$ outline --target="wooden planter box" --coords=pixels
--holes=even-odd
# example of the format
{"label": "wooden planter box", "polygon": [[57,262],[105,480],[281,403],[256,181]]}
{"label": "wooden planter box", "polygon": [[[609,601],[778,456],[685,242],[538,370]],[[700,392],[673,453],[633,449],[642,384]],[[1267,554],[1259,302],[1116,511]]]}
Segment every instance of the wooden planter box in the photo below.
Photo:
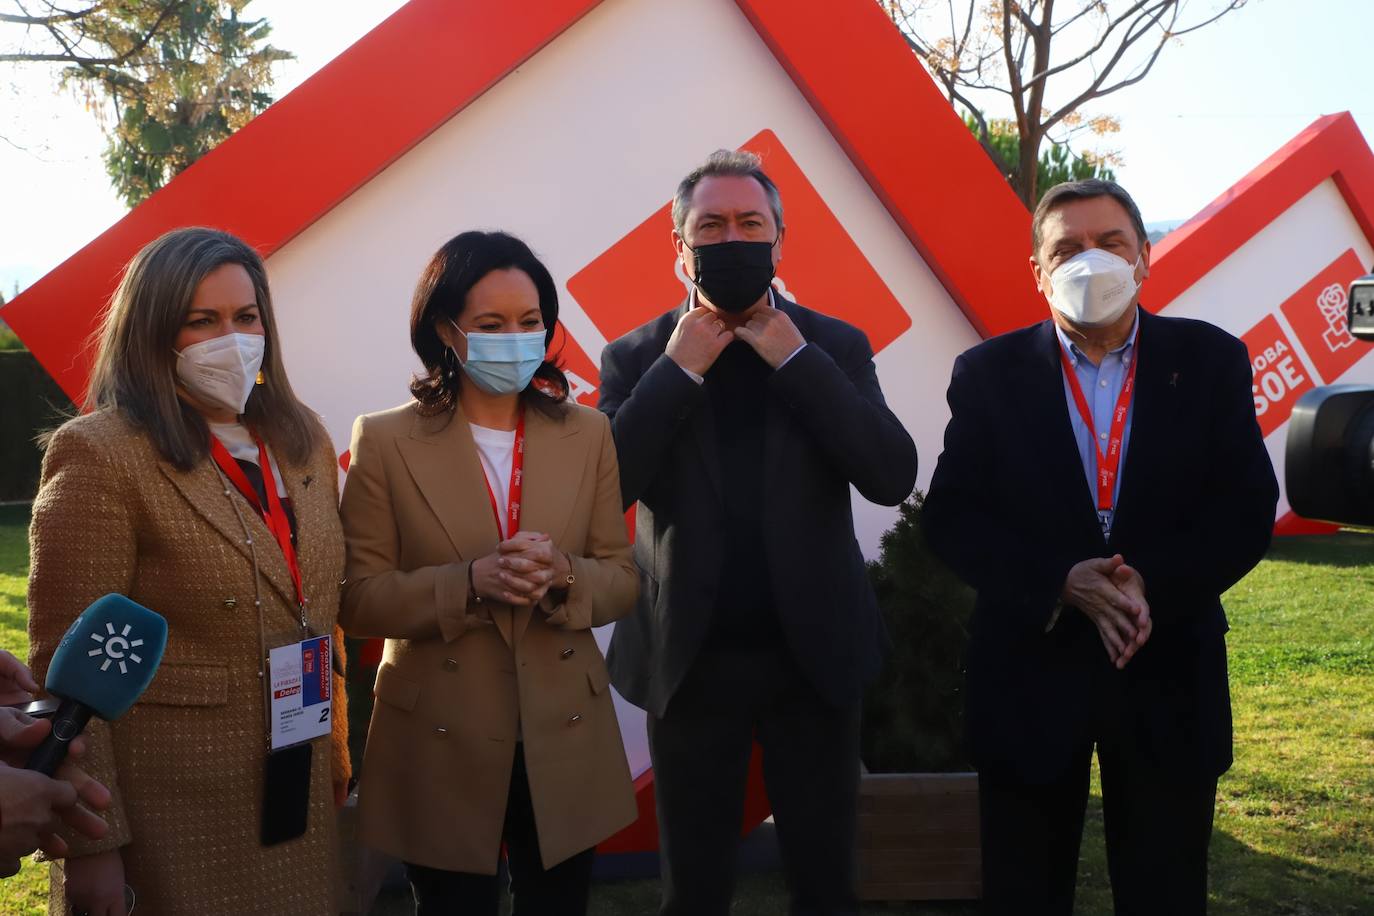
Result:
{"label": "wooden planter box", "polygon": [[981,876],[978,808],[978,782],[977,773],[919,774],[866,774],[861,777],[858,811],[858,847],[859,897],[863,900],[924,900],[975,899],[981,896]]}

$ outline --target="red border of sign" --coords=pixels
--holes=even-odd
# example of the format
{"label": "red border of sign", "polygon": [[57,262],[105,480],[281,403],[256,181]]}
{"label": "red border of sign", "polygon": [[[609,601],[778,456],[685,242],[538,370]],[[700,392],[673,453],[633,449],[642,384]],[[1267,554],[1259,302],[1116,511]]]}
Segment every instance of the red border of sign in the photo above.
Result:
{"label": "red border of sign", "polygon": [[1167,235],[1153,249],[1151,275],[1144,293],[1154,311],[1165,307],[1217,265],[1328,178],[1333,180],[1366,238],[1374,245],[1374,155],[1349,112],[1319,118],[1182,226]]}
{"label": "red border of sign", "polygon": [[[93,330],[125,264],[147,241],[177,226],[210,223],[240,236],[270,256],[598,5],[600,0],[542,0],[511,13],[507,7],[478,0],[414,0],[5,307],[3,316],[68,394],[76,398],[83,391],[91,354],[82,344]],[[738,5],[896,221],[980,333],[997,334],[1040,318],[1043,309],[1025,270],[1028,215],[877,5],[869,0],[833,0],[823,15],[799,13],[793,0],[737,0]],[[902,99],[901,117],[894,117],[893,98]],[[977,247],[962,244],[969,237],[981,238]]]}

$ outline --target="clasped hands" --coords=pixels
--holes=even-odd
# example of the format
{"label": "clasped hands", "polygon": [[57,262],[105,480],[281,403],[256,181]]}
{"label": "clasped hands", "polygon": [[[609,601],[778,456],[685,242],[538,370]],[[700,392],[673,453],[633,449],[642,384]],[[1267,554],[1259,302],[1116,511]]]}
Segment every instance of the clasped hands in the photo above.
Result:
{"label": "clasped hands", "polygon": [[678,366],[703,377],[732,340],[739,339],[750,345],[769,366],[776,369],[806,342],[786,313],[771,306],[757,306],[739,317],[748,319],[733,328],[711,308],[699,304],[684,314],[673,331],[666,348],[666,353]]}
{"label": "clasped hands", "polygon": [[[102,810],[110,804],[110,791],[68,760],[58,770],[55,778],[22,768],[30,753],[40,745],[51,729],[51,722],[33,718],[6,704],[27,702],[38,687],[29,669],[9,653],[0,649],[0,704],[0,736],[0,877],[8,877],[18,872],[21,858],[38,848],[51,857],[65,857],[69,847],[57,832],[64,823],[92,840],[104,836],[108,825],[90,809]],[[78,737],[70,746],[70,757],[78,757],[85,751],[85,741]]]}
{"label": "clasped hands", "polygon": [[1118,554],[1110,558],[1097,558],[1081,561],[1070,569],[1061,594],[1063,603],[1077,608],[1092,620],[1097,629],[1110,659],[1117,669],[1122,669],[1151,636],[1152,622],[1143,579],[1138,571],[1126,564],[1122,556]]}
{"label": "clasped hands", "polygon": [[519,531],[510,538],[501,542],[495,552],[473,561],[472,568],[473,588],[478,596],[516,606],[536,605],[558,583],[564,583],[572,572],[568,556],[554,545],[549,535],[538,532]]}

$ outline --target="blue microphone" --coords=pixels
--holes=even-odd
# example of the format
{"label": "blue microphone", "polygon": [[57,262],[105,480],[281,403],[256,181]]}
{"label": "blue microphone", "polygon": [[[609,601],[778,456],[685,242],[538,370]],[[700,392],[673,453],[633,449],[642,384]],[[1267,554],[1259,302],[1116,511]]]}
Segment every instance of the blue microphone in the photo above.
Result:
{"label": "blue microphone", "polygon": [[25,767],[51,776],[66,757],[70,744],[82,731],[93,714],[109,722],[124,714],[151,683],[160,663],[167,641],[167,624],[165,618],[122,595],[109,594],[92,603],[69,627],[54,653],[45,682],[45,690],[62,701],[52,719],[51,732],[29,758]]}

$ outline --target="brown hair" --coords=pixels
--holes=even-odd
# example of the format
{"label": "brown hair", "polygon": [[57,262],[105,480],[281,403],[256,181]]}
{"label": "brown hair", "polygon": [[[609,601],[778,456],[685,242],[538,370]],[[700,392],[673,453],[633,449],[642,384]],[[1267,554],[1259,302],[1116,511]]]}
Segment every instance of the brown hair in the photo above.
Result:
{"label": "brown hair", "polygon": [[1057,184],[1045,192],[1034,211],[1032,221],[1032,253],[1038,262],[1042,237],[1043,223],[1051,211],[1068,202],[1106,196],[1116,200],[1127,213],[1137,234],[1139,244],[1143,246],[1149,239],[1140,211],[1131,196],[1117,183],[1101,179],[1085,179]]}
{"label": "brown hair", "polygon": [[252,390],[244,414],[246,421],[286,458],[295,464],[305,464],[327,439],[318,417],[297,399],[287,377],[277,343],[278,335],[264,263],[255,250],[227,232],[192,226],[171,231],[145,246],[129,263],[106,312],[99,335],[98,350],[86,393],[85,409],[114,409],[148,433],[162,457],[181,470],[189,470],[207,456],[211,438],[205,419],[177,396],[175,341],[189,311],[199,284],[208,274],[227,263],[243,266],[252,282],[267,341],[261,371],[265,382]]}
{"label": "brown hair", "polygon": [[[463,379],[452,354],[437,333],[436,322],[442,319],[456,320],[465,308],[468,292],[491,271],[515,269],[528,275],[537,289],[547,349],[553,341],[559,312],[556,286],[548,270],[524,242],[504,232],[467,231],[451,239],[436,252],[421,275],[412,300],[410,331],[413,348],[427,372],[412,379],[410,389],[424,415],[437,415],[454,410]],[[546,359],[535,372],[534,379],[520,394],[521,402],[555,419],[564,416],[570,386],[557,362]]]}
{"label": "brown hair", "polygon": [[674,226],[679,234],[683,233],[695,188],[700,181],[707,177],[733,176],[754,178],[763,188],[778,229],[783,229],[783,208],[780,193],[776,185],[763,170],[761,157],[751,151],[721,149],[712,153],[703,164],[694,169],[680,182],[673,199],[671,211]]}

